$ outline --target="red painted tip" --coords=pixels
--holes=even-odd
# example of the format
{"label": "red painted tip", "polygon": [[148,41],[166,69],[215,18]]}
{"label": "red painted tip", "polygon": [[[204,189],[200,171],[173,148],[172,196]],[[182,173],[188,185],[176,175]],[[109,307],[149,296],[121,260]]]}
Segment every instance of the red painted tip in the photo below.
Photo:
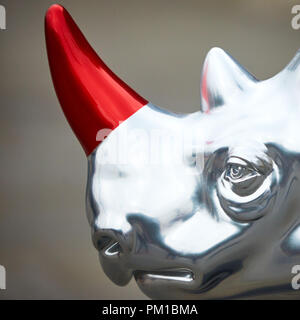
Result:
{"label": "red painted tip", "polygon": [[48,9],[45,19],[45,29],[46,41],[49,63],[55,90],[64,113],[69,123],[80,142],[87,156],[97,147],[100,142],[96,140],[96,136],[99,130],[104,129],[114,129],[118,126],[120,122],[125,120],[142,107],[148,103],[121,80],[110,70],[98,56],[89,44],[79,29],[66,9],[59,5],[55,4]]}

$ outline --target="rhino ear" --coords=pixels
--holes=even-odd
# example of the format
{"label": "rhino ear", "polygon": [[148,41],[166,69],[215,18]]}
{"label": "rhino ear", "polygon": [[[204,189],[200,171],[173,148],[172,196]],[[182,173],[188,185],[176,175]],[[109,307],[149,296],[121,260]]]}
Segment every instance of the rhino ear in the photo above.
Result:
{"label": "rhino ear", "polygon": [[252,75],[228,54],[220,48],[212,48],[207,55],[203,69],[201,83],[201,99],[202,111],[208,112],[214,108],[221,106],[235,98],[235,96],[248,90],[256,84],[259,81]]}

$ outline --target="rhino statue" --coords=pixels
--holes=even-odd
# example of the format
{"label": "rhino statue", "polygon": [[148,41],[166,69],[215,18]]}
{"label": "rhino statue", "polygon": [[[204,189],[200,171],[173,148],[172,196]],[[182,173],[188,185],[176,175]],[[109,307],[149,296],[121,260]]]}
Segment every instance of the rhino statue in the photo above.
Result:
{"label": "rhino statue", "polygon": [[140,289],[151,299],[300,299],[300,202],[300,51],[283,70],[270,79],[259,81],[222,49],[214,48],[209,51],[203,66],[201,85],[201,111],[190,114],[175,114],[155,106],[140,96],[115,75],[95,53],[67,11],[61,5],[53,5],[48,9],[45,20],[46,41],[50,68],[55,89],[64,114],[87,155],[88,173],[86,196],[87,217],[92,230],[93,243],[99,253],[100,262],[105,273],[115,284],[124,286],[134,277]]}

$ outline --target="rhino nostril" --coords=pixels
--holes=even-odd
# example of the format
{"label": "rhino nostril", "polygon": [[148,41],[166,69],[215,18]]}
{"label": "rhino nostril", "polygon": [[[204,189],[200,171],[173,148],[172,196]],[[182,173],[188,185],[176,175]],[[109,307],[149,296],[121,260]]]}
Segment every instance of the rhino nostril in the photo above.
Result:
{"label": "rhino nostril", "polygon": [[104,253],[108,256],[112,256],[118,254],[122,252],[122,249],[119,243],[117,242],[114,243],[105,250]]}
{"label": "rhino nostril", "polygon": [[111,237],[107,236],[102,236],[97,239],[97,247],[99,250],[103,250],[104,249],[110,245],[111,245],[111,244],[113,240]]}
{"label": "rhino nostril", "polygon": [[122,247],[121,249],[120,243],[113,238],[109,236],[105,235],[106,236],[101,236],[97,241],[97,249],[102,252],[105,256],[113,256],[118,254],[122,252]]}

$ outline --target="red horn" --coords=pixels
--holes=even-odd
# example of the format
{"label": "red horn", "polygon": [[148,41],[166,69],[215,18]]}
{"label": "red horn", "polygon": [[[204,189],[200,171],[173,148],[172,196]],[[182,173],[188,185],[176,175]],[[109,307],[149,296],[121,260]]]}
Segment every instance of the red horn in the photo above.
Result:
{"label": "red horn", "polygon": [[97,146],[100,142],[96,140],[97,132],[103,128],[114,129],[118,126],[120,122],[125,120],[146,104],[148,102],[130,88],[111,71],[98,56],[89,44],[77,26],[68,12],[61,5],[53,5],[48,9],[45,19],[45,27],[46,41],[49,63],[55,90],[65,115],[69,123],[80,142],[87,155],[89,155]]}

